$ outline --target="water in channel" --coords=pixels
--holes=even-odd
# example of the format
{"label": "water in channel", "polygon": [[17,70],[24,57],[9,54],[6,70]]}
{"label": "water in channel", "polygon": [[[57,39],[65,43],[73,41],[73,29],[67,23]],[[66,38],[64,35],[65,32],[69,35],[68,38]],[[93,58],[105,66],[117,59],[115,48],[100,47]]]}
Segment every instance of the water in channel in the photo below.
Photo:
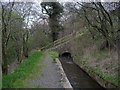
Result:
{"label": "water in channel", "polygon": [[71,57],[70,53],[65,53],[63,54],[59,57],[59,58],[65,72],[67,77],[71,84],[73,88],[79,88],[81,90],[85,90],[85,88],[92,88],[92,90],[106,90],[102,87],[94,80],[85,72],[77,65],[74,63]]}

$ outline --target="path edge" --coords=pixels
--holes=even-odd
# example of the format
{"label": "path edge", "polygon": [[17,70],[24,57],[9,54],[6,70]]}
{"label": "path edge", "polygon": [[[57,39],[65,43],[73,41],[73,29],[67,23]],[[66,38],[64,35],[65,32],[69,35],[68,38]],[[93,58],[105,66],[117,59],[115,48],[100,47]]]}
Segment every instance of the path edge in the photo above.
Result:
{"label": "path edge", "polygon": [[56,60],[58,66],[60,70],[60,72],[62,76],[61,82],[62,81],[63,81],[62,84],[63,82],[63,87],[66,88],[73,88],[66,75],[64,71],[61,63],[59,59],[57,57]]}

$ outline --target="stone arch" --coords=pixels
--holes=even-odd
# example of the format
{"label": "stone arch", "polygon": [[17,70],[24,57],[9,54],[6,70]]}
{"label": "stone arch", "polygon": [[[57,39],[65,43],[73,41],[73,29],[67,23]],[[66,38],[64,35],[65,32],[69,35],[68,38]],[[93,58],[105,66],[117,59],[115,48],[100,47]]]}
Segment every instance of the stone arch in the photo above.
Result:
{"label": "stone arch", "polygon": [[65,57],[71,57],[71,53],[69,51],[65,51],[61,53],[60,56]]}

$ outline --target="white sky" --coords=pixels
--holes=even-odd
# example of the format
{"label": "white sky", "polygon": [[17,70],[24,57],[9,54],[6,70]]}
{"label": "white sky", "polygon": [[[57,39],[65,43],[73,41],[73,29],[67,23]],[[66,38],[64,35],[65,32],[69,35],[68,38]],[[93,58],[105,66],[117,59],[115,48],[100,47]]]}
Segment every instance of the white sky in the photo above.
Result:
{"label": "white sky", "polygon": [[[120,1],[120,0],[58,0],[57,1],[62,2],[72,2],[76,1],[77,3],[78,1],[81,2],[79,1],[84,2],[95,2],[99,1],[104,2],[116,2]],[[4,0],[0,0],[2,2],[6,2],[10,1],[10,2],[14,1],[19,2],[43,2],[41,1],[50,2],[54,2],[57,0]]]}

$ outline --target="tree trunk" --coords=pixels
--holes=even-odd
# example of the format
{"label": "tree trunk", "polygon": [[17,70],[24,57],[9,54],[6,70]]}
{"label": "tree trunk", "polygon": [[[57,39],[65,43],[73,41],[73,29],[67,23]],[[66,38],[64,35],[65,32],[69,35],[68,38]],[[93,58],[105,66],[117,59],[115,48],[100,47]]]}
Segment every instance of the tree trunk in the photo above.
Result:
{"label": "tree trunk", "polygon": [[[117,33],[119,33],[117,39],[117,47],[118,59],[118,68],[120,68],[120,31]],[[120,77],[120,71],[118,71],[118,80]],[[120,83],[119,84],[120,86]]]}
{"label": "tree trunk", "polygon": [[52,36],[53,42],[57,40],[57,35],[58,37],[57,33],[53,32],[52,31]]}
{"label": "tree trunk", "polygon": [[16,50],[17,55],[17,59],[18,63],[21,63],[21,50],[22,49],[18,48]]}
{"label": "tree trunk", "polygon": [[28,56],[28,49],[26,41],[24,37],[23,38],[23,55],[26,59]]}
{"label": "tree trunk", "polygon": [[[2,48],[2,61],[3,59],[2,70],[3,74],[7,74],[8,72],[8,64],[6,51],[4,45]],[[3,44],[2,43],[2,45],[3,45]]]}
{"label": "tree trunk", "polygon": [[3,74],[7,74],[8,72],[8,64],[7,55],[7,51],[6,38],[6,34],[5,30],[6,32],[6,27],[3,27],[2,32],[2,70]]}
{"label": "tree trunk", "polygon": [[52,16],[50,17],[49,18],[49,26],[51,30],[51,34],[53,42],[58,39],[58,31],[59,33],[58,28],[60,27],[57,27],[58,23],[57,17],[53,16]]}
{"label": "tree trunk", "polygon": [[[119,3],[118,10],[117,14],[118,12],[118,26],[119,28],[117,34],[118,32],[117,41],[117,46],[118,58],[118,68],[120,68],[120,1]],[[118,79],[120,79],[120,71],[118,71]],[[120,83],[118,83],[119,84],[120,86]]]}

